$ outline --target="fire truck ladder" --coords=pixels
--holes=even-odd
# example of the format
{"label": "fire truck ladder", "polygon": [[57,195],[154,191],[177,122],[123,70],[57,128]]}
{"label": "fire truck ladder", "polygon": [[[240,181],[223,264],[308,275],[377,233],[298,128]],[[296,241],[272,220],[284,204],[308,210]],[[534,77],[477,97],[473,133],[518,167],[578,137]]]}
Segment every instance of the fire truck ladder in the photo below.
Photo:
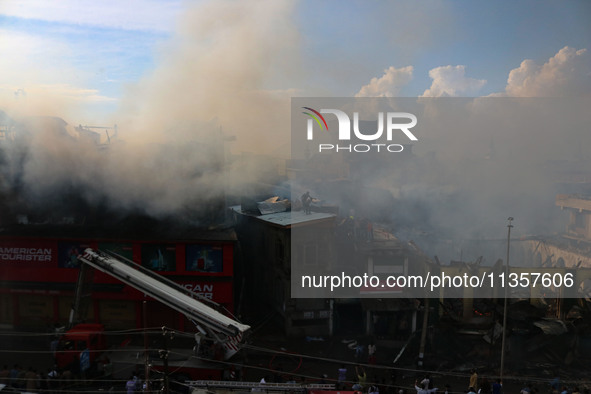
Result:
{"label": "fire truck ladder", "polygon": [[240,341],[250,328],[250,326],[240,323],[228,317],[204,303],[216,304],[199,297],[191,291],[172,281],[137,264],[118,256],[116,257],[88,248],[77,259],[82,263],[87,264],[109,275],[155,299],[184,315],[203,326],[209,332],[214,334],[219,339],[219,334],[223,334],[228,337],[226,341]]}

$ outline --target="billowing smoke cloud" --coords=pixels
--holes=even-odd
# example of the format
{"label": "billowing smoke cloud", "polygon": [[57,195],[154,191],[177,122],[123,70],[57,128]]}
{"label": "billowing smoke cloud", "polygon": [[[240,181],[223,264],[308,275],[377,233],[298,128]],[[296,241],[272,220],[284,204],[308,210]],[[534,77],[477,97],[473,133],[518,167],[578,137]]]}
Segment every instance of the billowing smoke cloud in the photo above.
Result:
{"label": "billowing smoke cloud", "polygon": [[465,76],[465,66],[461,65],[453,66],[449,65],[435,68],[429,71],[429,75],[433,80],[430,88],[423,93],[422,97],[445,97],[474,96],[486,84],[486,80],[479,80]]}
{"label": "billowing smoke cloud", "polygon": [[362,178],[364,187],[389,190],[395,200],[381,205],[363,204],[364,214],[377,222],[389,217],[392,230],[402,239],[413,240],[430,255],[437,254],[445,263],[451,259],[473,261],[483,254],[488,265],[504,257],[504,248],[498,248],[490,254],[482,247],[474,248],[475,242],[504,239],[508,216],[515,217],[513,236],[548,235],[563,231],[568,216],[555,205],[556,194],[582,192],[584,186],[568,181],[590,164],[582,148],[591,144],[587,123],[591,121],[585,108],[590,105],[589,99],[573,98],[542,99],[538,98],[423,98],[419,100],[395,99],[396,106],[417,115],[418,123],[413,131],[419,139],[412,146],[413,155],[377,155],[370,170],[371,155],[362,160],[356,155],[350,170],[353,174],[360,173],[359,166],[363,164]]}
{"label": "billowing smoke cloud", "polygon": [[591,59],[587,49],[578,50],[565,46],[541,66],[529,59],[523,61],[519,67],[510,71],[505,92],[496,96],[524,97],[547,97],[588,96],[591,91]]}
{"label": "billowing smoke cloud", "polygon": [[409,66],[398,68],[392,66],[384,70],[384,75],[379,78],[376,77],[372,78],[369,84],[363,86],[355,96],[356,97],[393,97],[397,96],[401,88],[412,80],[413,72],[413,67]]}
{"label": "billowing smoke cloud", "polygon": [[[286,2],[261,1],[250,4],[223,1],[207,3],[185,12],[176,34],[159,52],[157,69],[128,91],[123,100],[121,115],[123,128],[140,133],[142,139],[170,139],[169,133],[174,132],[176,125],[196,121],[214,123],[226,133],[237,136],[237,143],[241,148],[272,151],[287,141],[288,131],[281,135],[283,130],[288,128],[284,121],[289,118],[289,87],[282,91],[282,87],[272,86],[273,81],[290,74],[297,62],[298,37],[295,27],[289,22],[293,4]],[[196,127],[181,137],[199,139],[203,133]]]}
{"label": "billowing smoke cloud", "polygon": [[[17,119],[19,135],[2,158],[10,164],[5,166],[4,184],[6,188],[19,187],[23,195],[41,205],[63,192],[76,190],[84,199],[126,209],[136,209],[156,216],[199,209],[215,200],[223,202],[223,191],[233,187],[235,191],[261,170],[261,166],[252,168],[230,160],[229,149],[274,153],[283,150],[288,152],[289,132],[289,87],[273,85],[285,75],[292,73],[297,62],[298,35],[290,20],[293,11],[291,2],[262,1],[251,3],[222,1],[201,4],[188,10],[183,16],[173,37],[160,46],[155,69],[138,83],[128,88],[115,119],[119,132],[116,137],[110,129],[110,143],[107,149],[99,149],[85,131],[48,118],[18,123],[19,114],[9,113],[8,118]],[[95,135],[103,145],[108,142],[106,130],[91,130],[100,133]]]}
{"label": "billowing smoke cloud", "polygon": [[[416,131],[419,141],[412,146],[415,157],[397,160],[385,170],[382,163],[377,163],[375,170],[365,172],[380,174],[374,179],[366,179],[367,184],[391,191],[395,201],[372,213],[375,220],[383,219],[387,208],[391,212],[391,228],[403,239],[412,239],[430,254],[436,254],[445,262],[454,259],[474,260],[483,254],[487,265],[504,256],[503,242],[508,216],[515,217],[513,236],[544,235],[562,232],[569,217],[553,203],[558,193],[589,193],[583,185],[570,182],[572,176],[590,165],[583,148],[591,143],[588,133],[588,99],[590,90],[591,65],[587,51],[565,47],[541,66],[527,59],[520,67],[510,71],[506,91],[491,98],[446,99],[442,97],[468,96],[477,93],[487,81],[465,77],[464,66],[437,67],[429,72],[433,82],[418,102],[419,124]],[[487,250],[482,240],[499,240],[495,250]],[[516,99],[511,97],[528,97],[528,99]]]}

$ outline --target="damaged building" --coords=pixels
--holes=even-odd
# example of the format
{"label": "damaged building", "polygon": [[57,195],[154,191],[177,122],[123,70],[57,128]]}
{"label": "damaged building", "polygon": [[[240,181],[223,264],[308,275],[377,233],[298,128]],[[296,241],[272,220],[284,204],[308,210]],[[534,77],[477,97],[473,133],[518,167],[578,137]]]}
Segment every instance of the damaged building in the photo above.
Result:
{"label": "damaged building", "polygon": [[[117,140],[117,127],[72,126],[60,118],[44,117],[12,119],[0,111],[0,328],[42,330],[68,323],[79,269],[77,256],[89,248],[112,251],[129,260],[170,279],[216,303],[228,313],[237,313],[239,258],[234,229],[223,225],[225,200],[223,190],[214,190],[196,202],[190,186],[213,174],[223,172],[224,154],[218,143],[213,148],[207,143],[188,143],[183,146],[163,146],[159,151],[152,145],[141,146],[158,155],[148,157],[137,166],[133,160],[125,160],[131,151],[126,149],[126,143]],[[96,273],[94,290],[84,316],[88,322],[101,322],[109,329],[126,329],[165,325],[179,330],[194,331],[196,326],[182,315],[102,273]],[[192,166],[203,162],[188,163],[185,169],[172,166],[177,154],[184,155],[208,152],[208,166]],[[175,205],[165,197],[173,192],[165,186],[186,186],[186,199]],[[104,167],[115,159],[129,165],[110,174]],[[170,170],[176,177],[155,173],[160,166]],[[143,174],[156,181],[149,184],[140,184]],[[148,307],[142,308],[142,301],[147,301]],[[136,180],[141,188],[133,187]]]}
{"label": "damaged building", "polygon": [[302,297],[292,297],[292,287],[299,272],[311,271],[326,274],[346,269],[350,274],[365,273],[382,278],[387,276],[428,270],[428,259],[415,244],[400,241],[385,229],[372,223],[366,218],[355,218],[351,212],[345,217],[340,214],[338,208],[316,198],[308,215],[302,209],[299,199],[293,202],[278,197],[268,198],[244,199],[242,205],[232,207],[238,238],[244,259],[246,298],[261,312],[260,305],[266,305],[279,315],[287,336],[370,336],[385,340],[393,338],[404,341],[417,329],[417,317],[418,304],[414,299],[396,298],[397,289],[388,291],[366,288],[356,289],[353,296],[326,296],[321,288],[319,293],[312,289]]}
{"label": "damaged building", "polygon": [[[43,329],[67,325],[70,314],[80,265],[76,257],[87,248],[110,251],[153,271],[214,302],[230,313],[235,313],[235,283],[237,254],[235,233],[230,229],[202,229],[145,217],[128,217],[119,221],[99,226],[69,224],[54,225],[24,224],[2,227],[0,233],[0,327],[15,329]],[[185,316],[104,274],[98,272],[94,274],[93,291],[85,314],[87,322],[100,322],[110,329],[129,329],[163,325],[184,331],[195,331],[195,327]],[[147,301],[147,308],[142,307],[142,301]]]}
{"label": "damaged building", "polygon": [[[269,310],[282,316],[286,333],[290,335],[328,335],[332,328],[331,300],[314,299],[291,299],[291,258],[292,254],[291,231],[294,227],[304,228],[310,236],[300,250],[293,251],[304,265],[315,265],[321,262],[331,264],[334,259],[334,232],[336,215],[332,213],[314,213],[307,215],[302,210],[296,211],[288,210],[285,202],[276,203],[283,207],[272,207],[270,201],[263,201],[255,207],[246,205],[235,206],[231,208],[244,262],[244,293],[242,299],[247,300],[253,313],[269,312]],[[269,308],[260,308],[261,303]]]}

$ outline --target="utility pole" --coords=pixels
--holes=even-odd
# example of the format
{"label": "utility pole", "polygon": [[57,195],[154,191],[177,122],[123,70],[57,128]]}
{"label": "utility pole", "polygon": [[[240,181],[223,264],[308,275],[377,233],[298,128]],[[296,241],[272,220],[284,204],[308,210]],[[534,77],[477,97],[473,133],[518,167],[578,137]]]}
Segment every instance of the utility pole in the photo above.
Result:
{"label": "utility pole", "polygon": [[426,343],[426,339],[428,327],[429,309],[429,298],[424,298],[424,313],[422,327],[420,346],[419,353],[419,357],[418,366],[422,368],[424,367],[424,355]]}
{"label": "utility pole", "polygon": [[148,348],[149,342],[147,328],[147,301],[143,300],[143,315],[144,337],[144,341],[145,363],[145,377],[144,381],[146,389],[146,392],[150,392],[151,388],[150,387],[149,372],[150,374],[150,367],[149,346]]}
{"label": "utility pole", "polygon": [[508,304],[508,292],[509,270],[510,243],[510,237],[512,225],[513,217],[509,217],[508,220],[509,222],[507,226],[508,227],[507,244],[507,250],[505,266],[504,294],[503,326],[502,336],[501,353],[500,378],[501,382],[503,381],[505,350],[506,336],[507,326]]}
{"label": "utility pole", "polygon": [[170,394],[169,381],[169,377],[168,358],[169,354],[168,343],[168,337],[170,334],[170,339],[174,338],[174,331],[170,330],[170,332],[167,327],[162,327],[163,335],[164,349],[159,351],[160,357],[163,361],[164,373],[164,379],[162,391],[166,394]]}

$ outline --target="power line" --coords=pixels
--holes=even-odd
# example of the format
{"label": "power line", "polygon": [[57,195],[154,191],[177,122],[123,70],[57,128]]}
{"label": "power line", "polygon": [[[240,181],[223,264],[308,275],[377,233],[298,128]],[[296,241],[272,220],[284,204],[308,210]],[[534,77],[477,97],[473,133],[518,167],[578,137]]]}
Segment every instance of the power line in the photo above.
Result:
{"label": "power line", "polygon": [[[318,361],[335,364],[356,365],[362,366],[366,368],[378,368],[381,370],[389,370],[406,373],[423,374],[427,373],[437,375],[442,375],[459,378],[468,378],[470,374],[458,372],[451,370],[446,371],[396,367],[385,365],[381,365],[367,364],[337,359],[283,351],[254,345],[244,344],[242,348],[248,350],[252,350],[258,352],[284,356],[299,357],[303,359]],[[173,374],[177,371],[186,366],[190,358],[194,358],[200,360],[227,366],[244,367],[274,373],[278,373],[275,369],[252,365],[247,365],[225,361],[209,359],[192,355],[186,360],[184,364],[175,368]],[[136,329],[105,331],[103,335],[142,335],[146,332],[150,334],[161,335],[161,330],[159,326],[146,329]],[[56,336],[64,333],[5,332],[0,332],[0,336],[11,337],[24,337],[22,338]],[[10,354],[53,354],[54,350],[34,350],[2,349],[0,352]],[[552,379],[546,379],[535,376],[505,376],[505,380],[518,380],[542,383],[549,383]],[[282,371],[283,374],[311,379],[318,379],[318,377],[299,373]],[[130,352],[129,348],[109,348],[106,351],[114,353],[123,352]],[[175,335],[187,338],[192,338],[194,334],[175,330]],[[591,383],[589,380],[568,380],[564,383],[588,384]],[[147,349],[148,352],[156,352],[162,349],[160,349],[152,347]],[[187,356],[186,353],[175,352],[173,348],[170,353]],[[105,350],[88,350],[95,353],[105,352]],[[493,379],[496,375],[489,376],[481,375],[481,377]],[[133,349],[143,352],[146,350],[145,349]]]}

